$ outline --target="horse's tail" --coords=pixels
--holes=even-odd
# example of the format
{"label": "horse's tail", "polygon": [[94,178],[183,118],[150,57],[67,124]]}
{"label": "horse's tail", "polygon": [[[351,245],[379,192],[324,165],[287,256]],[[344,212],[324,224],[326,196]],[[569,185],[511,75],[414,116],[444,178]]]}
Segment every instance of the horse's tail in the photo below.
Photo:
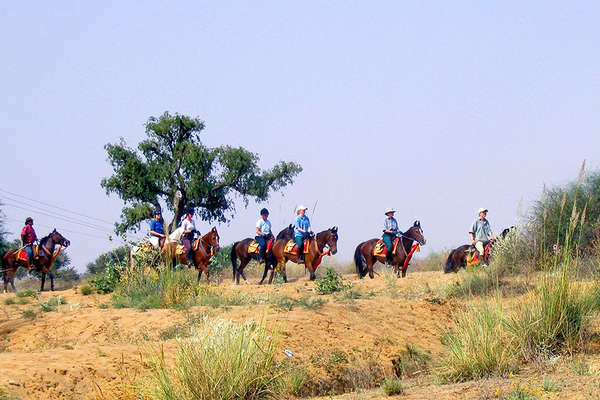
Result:
{"label": "horse's tail", "polygon": [[237,268],[237,263],[236,246],[237,246],[239,242],[235,242],[232,246],[230,254],[230,259],[232,264],[233,274],[233,279],[235,283]]}
{"label": "horse's tail", "polygon": [[357,273],[361,278],[367,275],[366,265],[363,262],[363,257],[361,252],[361,248],[364,243],[364,242],[359,244],[356,248],[354,255],[354,260],[356,268]]}
{"label": "horse's tail", "polygon": [[444,272],[444,273],[448,273],[452,271],[452,259],[456,249],[453,249],[449,254],[445,265]]}

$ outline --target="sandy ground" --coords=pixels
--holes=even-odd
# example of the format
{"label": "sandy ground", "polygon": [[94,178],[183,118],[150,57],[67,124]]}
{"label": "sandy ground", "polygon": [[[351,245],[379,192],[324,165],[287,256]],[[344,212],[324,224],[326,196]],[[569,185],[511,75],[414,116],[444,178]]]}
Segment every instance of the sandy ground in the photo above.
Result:
{"label": "sandy ground", "polygon": [[[278,296],[322,298],[327,303],[315,310],[297,306],[290,311],[283,311],[270,304],[218,307],[194,307],[186,311],[170,310],[146,310],[105,308],[111,295],[81,295],[71,289],[52,293],[45,292],[28,304],[4,304],[7,298],[18,300],[13,294],[0,294],[0,396],[8,394],[24,399],[97,399],[134,398],[130,386],[148,371],[145,362],[149,350],[163,345],[167,354],[175,348],[175,339],[160,341],[161,333],[186,320],[187,316],[204,314],[239,321],[251,318],[266,321],[269,326],[282,331],[281,349],[291,349],[297,361],[306,362],[316,355],[330,353],[335,350],[349,353],[372,352],[389,363],[409,342],[431,352],[434,358],[442,356],[441,330],[449,325],[452,308],[458,305],[440,301],[439,291],[457,277],[436,272],[409,273],[407,278],[392,282],[383,276],[360,280],[348,275],[355,291],[362,295],[356,301],[333,296],[320,296],[315,293],[314,284],[300,277],[285,285],[261,286],[254,284],[234,287],[227,281],[219,285],[223,293],[242,292],[252,296]],[[496,393],[510,390],[511,379],[499,379],[438,386],[432,379],[406,380],[407,391],[398,398],[425,399],[502,398]],[[568,363],[560,364],[549,375],[561,387],[561,391],[543,394],[544,398],[599,398],[586,396],[600,387],[600,379],[594,367],[600,364],[596,354],[586,355],[591,370],[584,377],[569,372]],[[322,399],[371,399],[388,398],[378,389]],[[54,296],[62,296],[67,303],[50,312],[41,312],[38,304]],[[38,314],[33,318],[25,316],[25,310],[34,310]]]}

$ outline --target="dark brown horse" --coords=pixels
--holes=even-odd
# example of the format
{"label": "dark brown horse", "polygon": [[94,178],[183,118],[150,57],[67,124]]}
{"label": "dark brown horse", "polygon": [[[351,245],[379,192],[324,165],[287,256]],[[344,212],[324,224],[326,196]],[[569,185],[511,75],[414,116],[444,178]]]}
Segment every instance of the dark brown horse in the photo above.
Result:
{"label": "dark brown horse", "polygon": [[[219,236],[216,227],[213,227],[209,232],[193,242],[193,260],[195,268],[199,271],[198,276],[198,283],[200,280],[203,272],[206,273],[207,279],[208,281],[210,279],[209,272],[207,267],[213,254],[219,250]],[[172,262],[172,266],[174,266],[178,263],[183,264],[187,264],[185,249],[182,253],[177,254],[177,249],[178,243],[174,242],[169,242],[163,247],[162,254],[164,259],[170,259]]]}
{"label": "dark brown horse", "polygon": [[[419,221],[415,221],[412,227],[411,227],[399,237],[397,249],[392,259],[392,266],[399,277],[402,271],[402,277],[406,277],[406,269],[405,262],[408,256],[412,256],[411,251],[414,240],[420,245],[425,245],[426,241],[423,235],[423,231]],[[356,247],[354,259],[358,275],[362,278],[368,273],[370,278],[374,278],[373,266],[377,260],[382,263],[386,262],[386,254],[374,256],[374,252],[375,246],[380,239],[375,238],[361,243]],[[391,252],[391,249],[386,250]]]}
{"label": "dark brown horse", "polygon": [[4,283],[4,292],[7,292],[8,285],[9,281],[14,292],[15,291],[14,276],[18,268],[22,267],[37,271],[41,274],[41,286],[40,291],[44,290],[46,274],[50,277],[51,289],[54,292],[54,276],[51,271],[52,264],[55,258],[58,254],[54,254],[56,245],[67,248],[70,244],[70,241],[63,237],[55,228],[49,235],[41,239],[38,249],[38,254],[39,258],[31,263],[29,261],[20,259],[18,255],[20,249],[13,249],[6,252],[2,257],[2,265],[1,269]]}
{"label": "dark brown horse", "polygon": [[[304,255],[304,263],[310,274],[310,281],[316,278],[315,272],[323,257],[325,246],[328,246],[327,254],[333,255],[337,253],[338,227],[333,227],[317,234],[316,237],[311,238],[308,249],[308,253]],[[287,284],[287,277],[285,267],[288,260],[298,264],[302,264],[298,254],[289,253],[284,250],[289,241],[294,241],[290,238],[277,239],[273,247],[273,253],[277,261],[277,267],[272,271],[268,282],[272,283],[275,271],[282,271],[283,279]],[[298,253],[304,249],[297,249]]]}
{"label": "dark brown horse", "polygon": [[[240,275],[246,284],[248,282],[243,270],[252,259],[258,259],[259,253],[248,253],[248,248],[250,244],[255,239],[247,238],[233,244],[230,255],[233,271],[233,279],[236,284],[240,284]],[[291,224],[279,233],[266,253],[265,266],[263,277],[260,283],[262,284],[267,274],[268,270],[275,268],[277,261],[272,252],[272,248],[276,239],[291,238],[293,237],[293,226]],[[237,261],[241,262],[238,267]]]}
{"label": "dark brown horse", "polygon": [[[465,268],[469,265],[479,265],[482,261],[479,252],[473,245],[464,245],[452,250],[449,254],[444,269],[444,273],[458,272],[460,268]],[[483,261],[487,261],[492,254],[495,243],[495,241],[491,241],[484,243],[484,252]],[[503,240],[516,226],[512,226],[504,229],[500,234],[498,239]]]}

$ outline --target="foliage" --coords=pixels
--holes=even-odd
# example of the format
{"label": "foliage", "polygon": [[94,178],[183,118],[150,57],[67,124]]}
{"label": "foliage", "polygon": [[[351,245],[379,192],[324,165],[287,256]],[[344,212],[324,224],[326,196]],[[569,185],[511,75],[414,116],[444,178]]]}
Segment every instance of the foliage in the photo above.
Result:
{"label": "foliage", "polygon": [[65,298],[59,295],[59,296],[52,297],[47,300],[44,302],[40,302],[41,311],[46,312],[55,311],[58,306],[64,304],[68,303],[67,302]]}
{"label": "foliage", "polygon": [[98,274],[103,273],[109,264],[115,265],[116,264],[122,264],[126,263],[129,257],[129,246],[123,246],[119,247],[102,254],[96,258],[96,260],[87,264],[86,269],[86,273],[90,275],[94,275]]}
{"label": "foliage", "polygon": [[230,253],[233,245],[231,244],[222,248],[212,256],[211,260],[208,266],[208,269],[211,275],[217,275],[222,274],[223,271],[231,267],[231,262],[229,258]]}
{"label": "foliage", "polygon": [[388,378],[384,380],[381,386],[382,389],[387,396],[392,396],[401,394],[405,391],[401,379],[397,378]]}
{"label": "foliage", "polygon": [[438,271],[443,270],[449,251],[431,251],[428,255],[423,258],[417,258],[415,261],[416,266],[410,267],[416,271]]}
{"label": "foliage", "polygon": [[112,293],[116,289],[120,279],[121,275],[126,267],[126,263],[120,263],[109,261],[105,267],[104,271],[95,276],[94,278],[89,280],[90,284],[94,287],[95,291],[100,294]]}
{"label": "foliage", "polygon": [[212,148],[205,146],[199,138],[206,125],[200,119],[178,114],[172,115],[166,112],[158,117],[150,117],[145,125],[147,138],[138,144],[137,149],[129,148],[123,139],[118,143],[104,146],[114,173],[111,177],[102,179],[101,184],[108,194],[117,194],[125,203],[116,232],[122,233],[139,228],[141,222],[150,218],[154,209],[162,209],[165,205],[174,215],[169,225],[172,232],[182,217],[185,205],[193,207],[203,220],[226,222],[234,212],[234,196],[241,196],[247,205],[249,199],[264,201],[268,199],[270,191],[276,191],[292,183],[294,177],[303,170],[297,163],[281,161],[269,170],[261,170],[258,165],[259,156],[240,147],[223,146]]}
{"label": "foliage", "polygon": [[321,307],[326,301],[320,298],[316,298],[309,296],[304,296],[300,298],[295,298],[287,296],[281,297],[276,297],[271,300],[271,304],[274,308],[287,311],[291,311],[295,307],[299,306],[304,307],[308,309],[316,309]]}
{"label": "foliage", "polygon": [[348,282],[346,282],[343,278],[334,268],[328,267],[325,271],[323,275],[319,278],[315,280],[315,285],[318,293],[323,294],[331,294],[340,291],[349,289],[352,285]]}
{"label": "foliage", "polygon": [[[5,251],[9,250],[10,246],[10,244],[6,237],[8,232],[5,231],[5,216],[1,209],[0,210],[0,255],[4,254]],[[0,201],[0,206],[2,206],[2,204]]]}
{"label": "foliage", "polygon": [[86,296],[91,294],[93,291],[92,287],[89,284],[85,283],[87,284],[82,284],[79,289],[79,291],[82,295]]}
{"label": "foliage", "polygon": [[498,283],[500,276],[498,272],[498,268],[494,266],[483,268],[475,266],[470,266],[464,271],[460,271],[458,274],[458,280],[447,288],[446,295],[448,297],[472,296],[477,295],[484,295],[489,293],[498,288]]}
{"label": "foliage", "polygon": [[430,353],[413,344],[406,344],[405,349],[400,352],[399,356],[392,361],[393,363],[395,374],[399,377],[411,377],[426,372],[429,368],[429,364],[431,360],[431,356]]}
{"label": "foliage", "polygon": [[545,190],[540,201],[536,203],[533,210],[531,230],[533,235],[536,239],[536,250],[539,257],[553,252],[556,244],[560,247],[565,246],[566,234],[572,221],[573,214],[577,214],[582,223],[575,227],[572,236],[578,246],[571,249],[576,251],[581,250],[586,251],[590,249],[596,232],[600,229],[600,170],[593,171],[583,176],[584,164],[577,180],[565,186]]}
{"label": "foliage", "polygon": [[36,291],[32,289],[28,289],[16,293],[16,296],[19,297],[23,298],[24,297],[29,297],[36,298],[38,295],[37,291]]}
{"label": "foliage", "polygon": [[162,349],[151,354],[151,362],[152,376],[142,390],[149,399],[173,400],[178,399],[221,400],[246,399],[250,400],[276,396],[283,388],[281,381],[285,371],[278,367],[274,360],[278,342],[277,337],[269,333],[264,325],[249,321],[239,325],[229,321],[207,318],[195,329],[192,337],[178,341],[174,367],[167,365]]}

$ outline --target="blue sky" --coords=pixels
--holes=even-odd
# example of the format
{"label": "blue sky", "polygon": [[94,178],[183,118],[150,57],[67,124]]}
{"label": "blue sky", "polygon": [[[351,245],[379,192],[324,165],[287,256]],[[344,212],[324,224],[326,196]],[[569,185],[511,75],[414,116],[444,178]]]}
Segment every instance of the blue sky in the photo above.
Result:
{"label": "blue sky", "polygon": [[[207,124],[203,139],[207,145],[236,144],[261,154],[264,168],[280,160],[298,161],[305,169],[294,185],[264,204],[239,207],[235,220],[219,227],[223,244],[251,235],[260,207],[269,206],[275,231],[291,221],[295,204],[318,205],[308,212],[317,231],[337,224],[340,228],[339,260],[349,260],[357,242],[380,235],[384,208],[395,207],[401,228],[420,219],[431,251],[465,243],[477,207],[489,207],[489,218],[495,231],[514,223],[521,198],[525,209],[539,196],[543,184],[561,184],[575,178],[583,158],[591,168],[599,168],[600,44],[599,3],[593,2],[304,2],[300,4],[277,2],[114,2],[5,2],[0,5],[1,78],[0,114],[4,171],[0,188],[93,217],[94,229],[26,210],[32,203],[11,201],[0,191],[0,201],[22,207],[4,205],[9,230],[16,235],[27,214],[36,217],[39,234],[46,234],[51,226],[68,233],[74,265],[81,270],[100,253],[120,243],[105,239],[110,226],[98,220],[115,221],[120,213],[121,201],[105,195],[98,182],[111,173],[102,145],[124,138],[132,146],[145,136],[143,126],[148,117],[168,110],[201,117]],[[202,232],[210,226],[200,222]]]}

